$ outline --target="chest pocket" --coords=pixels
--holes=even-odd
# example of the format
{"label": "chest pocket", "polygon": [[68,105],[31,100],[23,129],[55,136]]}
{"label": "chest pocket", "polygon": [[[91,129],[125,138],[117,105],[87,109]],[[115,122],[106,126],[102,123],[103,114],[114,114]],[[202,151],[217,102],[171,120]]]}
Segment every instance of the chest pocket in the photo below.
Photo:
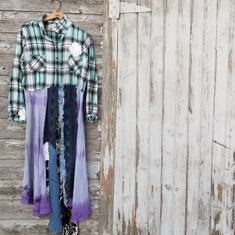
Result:
{"label": "chest pocket", "polygon": [[68,64],[70,71],[76,74],[77,76],[81,74],[82,71],[86,70],[87,66],[88,66],[87,61],[87,55],[84,53],[83,53],[77,57],[75,57],[71,54],[69,54],[68,59]]}
{"label": "chest pocket", "polygon": [[45,71],[46,69],[46,62],[45,55],[35,54],[33,54],[23,60],[23,70],[26,72],[36,72]]}

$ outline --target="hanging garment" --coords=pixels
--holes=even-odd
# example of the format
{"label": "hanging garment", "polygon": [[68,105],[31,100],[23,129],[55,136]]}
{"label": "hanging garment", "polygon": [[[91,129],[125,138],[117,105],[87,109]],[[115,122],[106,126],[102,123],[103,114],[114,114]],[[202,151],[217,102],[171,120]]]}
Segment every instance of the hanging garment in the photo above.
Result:
{"label": "hanging garment", "polygon": [[77,222],[86,219],[91,212],[91,206],[89,198],[85,144],[84,121],[97,122],[98,118],[97,98],[98,94],[98,79],[96,71],[95,56],[93,43],[90,35],[79,27],[76,27],[65,14],[62,19],[51,20],[45,23],[43,21],[44,16],[31,22],[24,24],[19,30],[14,60],[12,69],[8,99],[8,119],[17,122],[26,122],[25,162],[21,198],[21,202],[27,204],[33,204],[32,214],[36,216],[49,215],[48,228],[50,232],[63,232],[63,234],[78,234]]}

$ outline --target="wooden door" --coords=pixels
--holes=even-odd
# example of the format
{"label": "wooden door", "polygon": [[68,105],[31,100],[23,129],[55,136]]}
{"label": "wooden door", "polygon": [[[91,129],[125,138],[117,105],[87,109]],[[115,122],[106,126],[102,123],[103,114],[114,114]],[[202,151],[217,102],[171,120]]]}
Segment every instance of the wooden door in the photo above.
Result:
{"label": "wooden door", "polygon": [[104,37],[104,61],[103,96],[105,100],[103,107],[102,140],[101,200],[100,209],[100,234],[118,235],[131,234],[166,235],[233,235],[235,230],[234,206],[235,186],[234,182],[235,148],[235,85],[234,81],[235,69],[235,41],[234,37],[235,1],[194,0],[130,0],[123,2],[116,0],[108,0],[106,4],[106,17]]}

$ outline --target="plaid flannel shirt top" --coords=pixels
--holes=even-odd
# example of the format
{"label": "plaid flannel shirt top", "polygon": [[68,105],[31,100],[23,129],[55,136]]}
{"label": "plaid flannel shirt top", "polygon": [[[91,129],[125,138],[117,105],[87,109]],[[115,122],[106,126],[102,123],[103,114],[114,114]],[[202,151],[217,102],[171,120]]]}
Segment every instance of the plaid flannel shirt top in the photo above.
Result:
{"label": "plaid flannel shirt top", "polygon": [[[50,20],[45,23],[42,21],[45,15],[40,18],[22,25],[18,33],[14,59],[12,67],[10,82],[10,86],[8,98],[8,116],[9,120],[18,121],[23,121],[20,116],[20,112],[25,109],[25,101],[24,90],[32,91],[49,87],[52,85],[64,84],[77,85],[81,87],[81,91],[85,92],[85,114],[86,120],[93,122],[97,121],[98,117],[98,80],[95,61],[95,54],[92,40],[90,35],[79,27],[75,26],[66,15],[61,19]],[[76,45],[81,51],[77,57],[77,53],[71,45]]]}

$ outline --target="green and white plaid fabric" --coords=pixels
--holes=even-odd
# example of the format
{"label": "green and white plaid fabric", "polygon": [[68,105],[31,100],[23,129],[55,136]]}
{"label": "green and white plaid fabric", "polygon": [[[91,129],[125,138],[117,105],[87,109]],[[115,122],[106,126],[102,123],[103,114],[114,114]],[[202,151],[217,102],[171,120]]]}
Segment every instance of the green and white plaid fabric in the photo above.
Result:
{"label": "green and white plaid fabric", "polygon": [[20,113],[25,109],[24,90],[33,90],[46,88],[52,85],[65,84],[76,85],[80,86],[85,95],[86,113],[85,112],[86,120],[93,122],[98,120],[98,80],[95,61],[95,54],[92,39],[90,35],[79,27],[74,25],[68,18],[66,14],[62,19],[57,19],[43,22],[43,17],[22,25],[18,33],[14,60],[12,67],[8,100],[8,114],[9,120],[18,121],[26,121],[20,117]]}

